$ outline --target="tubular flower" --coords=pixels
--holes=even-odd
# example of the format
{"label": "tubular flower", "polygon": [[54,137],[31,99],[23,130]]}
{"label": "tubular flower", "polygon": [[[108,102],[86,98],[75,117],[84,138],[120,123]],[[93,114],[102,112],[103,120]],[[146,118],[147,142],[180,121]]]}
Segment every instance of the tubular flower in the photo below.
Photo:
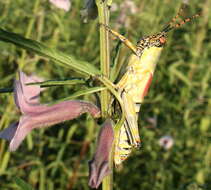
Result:
{"label": "tubular flower", "polygon": [[9,146],[10,151],[15,151],[19,146],[26,136],[32,129],[50,126],[64,121],[73,119],[77,117],[86,112],[88,112],[94,117],[99,117],[100,111],[98,107],[91,103],[83,101],[78,100],[66,101],[56,104],[52,105],[51,106],[39,103],[39,96],[41,89],[37,86],[30,86],[25,84],[31,82],[36,82],[35,78],[31,76],[26,76],[23,72],[19,72],[19,80],[15,80],[14,91],[14,97],[17,108],[18,107],[22,114],[19,121],[11,125],[0,133],[0,137],[10,141],[10,148]]}
{"label": "tubular flower", "polygon": [[109,164],[109,156],[112,149],[112,146],[114,138],[114,132],[112,126],[112,121],[109,119],[107,119],[103,125],[101,129],[99,134],[97,148],[96,147],[96,152],[93,159],[89,162],[89,186],[93,188],[98,188],[102,181],[104,177],[108,175],[110,173]]}
{"label": "tubular flower", "polygon": [[68,0],[51,0],[49,1],[57,7],[61,9],[64,9],[65,11],[69,11],[71,6],[71,2]]}

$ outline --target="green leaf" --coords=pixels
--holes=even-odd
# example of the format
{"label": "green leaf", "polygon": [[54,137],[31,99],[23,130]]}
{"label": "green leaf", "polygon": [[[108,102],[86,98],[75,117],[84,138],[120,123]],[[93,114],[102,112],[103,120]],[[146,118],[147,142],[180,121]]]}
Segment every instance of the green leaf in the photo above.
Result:
{"label": "green leaf", "polygon": [[0,28],[0,40],[3,41],[12,43],[23,48],[27,50],[32,51],[36,53],[52,60],[56,63],[59,64],[61,64],[65,66],[71,67],[71,68],[76,70],[93,76],[93,75],[100,74],[100,71],[97,69],[92,65],[84,61],[79,61],[70,56],[59,51],[51,48],[49,48],[43,44],[34,40],[28,39],[21,36],[15,33],[9,32],[4,30]]}
{"label": "green leaf", "polygon": [[[29,83],[25,84],[27,85],[39,85],[41,88],[54,86],[69,85],[81,84],[85,84],[87,82],[84,79],[80,78],[72,78],[70,79],[51,80],[41,82]],[[13,88],[1,88],[0,91],[0,93],[9,93],[13,92]]]}
{"label": "green leaf", "polygon": [[40,82],[31,83],[27,83],[27,85],[40,85],[40,87],[49,87],[53,86],[68,85],[83,84],[87,82],[83,79],[77,78],[73,78],[71,79],[67,79],[55,80],[51,80]]}
{"label": "green leaf", "polygon": [[113,62],[114,64],[112,68],[111,69],[111,74],[110,79],[113,83],[117,78],[118,76],[122,66],[123,62],[119,60],[120,53],[121,41],[119,41],[115,49],[115,53]]}
{"label": "green leaf", "polygon": [[59,100],[55,102],[51,103],[53,104],[64,101],[75,99],[77,97],[85,95],[90,94],[104,90],[108,89],[105,87],[94,87],[92,88],[87,89],[79,91],[78,91],[70,96],[67,97]]}
{"label": "green leaf", "polygon": [[24,190],[34,190],[31,185],[27,184],[26,182],[21,179],[17,177],[15,177],[14,180],[16,184],[19,188],[19,189]]}

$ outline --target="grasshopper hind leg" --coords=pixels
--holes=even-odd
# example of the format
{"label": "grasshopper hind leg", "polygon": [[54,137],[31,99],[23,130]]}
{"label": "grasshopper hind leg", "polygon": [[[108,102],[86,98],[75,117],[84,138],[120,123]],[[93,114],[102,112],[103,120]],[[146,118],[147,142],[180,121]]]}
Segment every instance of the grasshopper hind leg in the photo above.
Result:
{"label": "grasshopper hind leg", "polygon": [[133,147],[139,147],[140,145],[140,139],[138,127],[138,120],[136,103],[135,104],[132,100],[132,98],[127,92],[123,92],[122,95],[122,97],[126,114],[126,121],[124,126],[127,132],[130,142]]}
{"label": "grasshopper hind leg", "polygon": [[120,165],[122,162],[128,158],[132,151],[132,147],[129,141],[128,135],[126,131],[124,124],[120,129],[118,137],[116,141],[114,156],[114,162],[116,166]]}

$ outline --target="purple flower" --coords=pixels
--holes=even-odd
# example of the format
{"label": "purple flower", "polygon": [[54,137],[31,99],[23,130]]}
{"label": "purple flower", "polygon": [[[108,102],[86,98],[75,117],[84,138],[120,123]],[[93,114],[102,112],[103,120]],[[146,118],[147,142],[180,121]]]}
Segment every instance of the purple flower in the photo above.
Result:
{"label": "purple flower", "polygon": [[97,147],[96,152],[92,161],[89,162],[89,186],[93,188],[98,188],[102,181],[104,177],[110,173],[109,164],[109,159],[110,153],[112,149],[112,146],[114,138],[114,134],[112,126],[112,121],[109,119],[107,119],[104,123],[101,129],[99,134]]}
{"label": "purple flower", "polygon": [[68,0],[51,0],[49,1],[57,7],[61,9],[64,9],[65,11],[69,11],[71,6],[71,2]]}
{"label": "purple flower", "polygon": [[23,72],[19,72],[19,80],[15,80],[14,91],[14,97],[16,105],[20,110],[23,115],[20,118],[19,122],[11,125],[0,133],[0,137],[10,141],[10,151],[15,151],[19,146],[26,136],[32,129],[50,126],[64,121],[73,119],[77,117],[86,112],[88,112],[94,117],[99,117],[100,111],[98,107],[91,103],[83,101],[77,100],[69,101],[65,101],[51,106],[43,104],[39,104],[39,96],[41,89],[37,86],[30,86],[25,84],[31,82],[40,81],[33,76],[26,76]]}

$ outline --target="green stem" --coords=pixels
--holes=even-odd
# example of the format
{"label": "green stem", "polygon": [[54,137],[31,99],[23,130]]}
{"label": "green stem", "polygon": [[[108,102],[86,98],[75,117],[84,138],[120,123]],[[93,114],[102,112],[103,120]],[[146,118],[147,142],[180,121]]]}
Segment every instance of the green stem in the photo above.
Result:
{"label": "green stem", "polygon": [[[105,27],[100,27],[100,59],[101,73],[107,78],[109,78],[110,73],[110,62],[109,43],[109,34]],[[109,21],[109,11],[108,7],[107,0],[96,0],[97,8],[98,6],[99,23],[101,23],[105,25],[108,25]],[[101,92],[101,105],[102,117],[107,119],[108,113],[110,95],[108,90],[105,90]],[[111,171],[112,171],[110,175],[106,176],[103,180],[103,186],[102,184],[103,190],[112,190],[113,186],[113,154],[111,154],[109,162],[109,164]]]}
{"label": "green stem", "polygon": [[[110,73],[110,62],[109,43],[109,34],[105,27],[100,27],[100,60],[101,72],[105,77],[109,78]],[[104,2],[101,0],[96,0],[96,2],[98,9],[99,19],[99,23],[104,23],[102,24],[108,25],[109,19],[109,12],[108,7],[105,0]],[[108,113],[107,113],[109,102],[109,92],[106,90],[101,92],[101,107],[102,115],[103,117],[107,117]]]}
{"label": "green stem", "polygon": [[125,111],[123,103],[121,98],[119,94],[115,89],[115,87],[113,83],[108,79],[106,77],[100,76],[102,77],[96,77],[99,81],[103,83],[115,97],[119,103],[121,108],[122,113],[121,118],[115,126],[114,129],[116,135],[120,129],[120,128],[123,124],[125,120]]}

